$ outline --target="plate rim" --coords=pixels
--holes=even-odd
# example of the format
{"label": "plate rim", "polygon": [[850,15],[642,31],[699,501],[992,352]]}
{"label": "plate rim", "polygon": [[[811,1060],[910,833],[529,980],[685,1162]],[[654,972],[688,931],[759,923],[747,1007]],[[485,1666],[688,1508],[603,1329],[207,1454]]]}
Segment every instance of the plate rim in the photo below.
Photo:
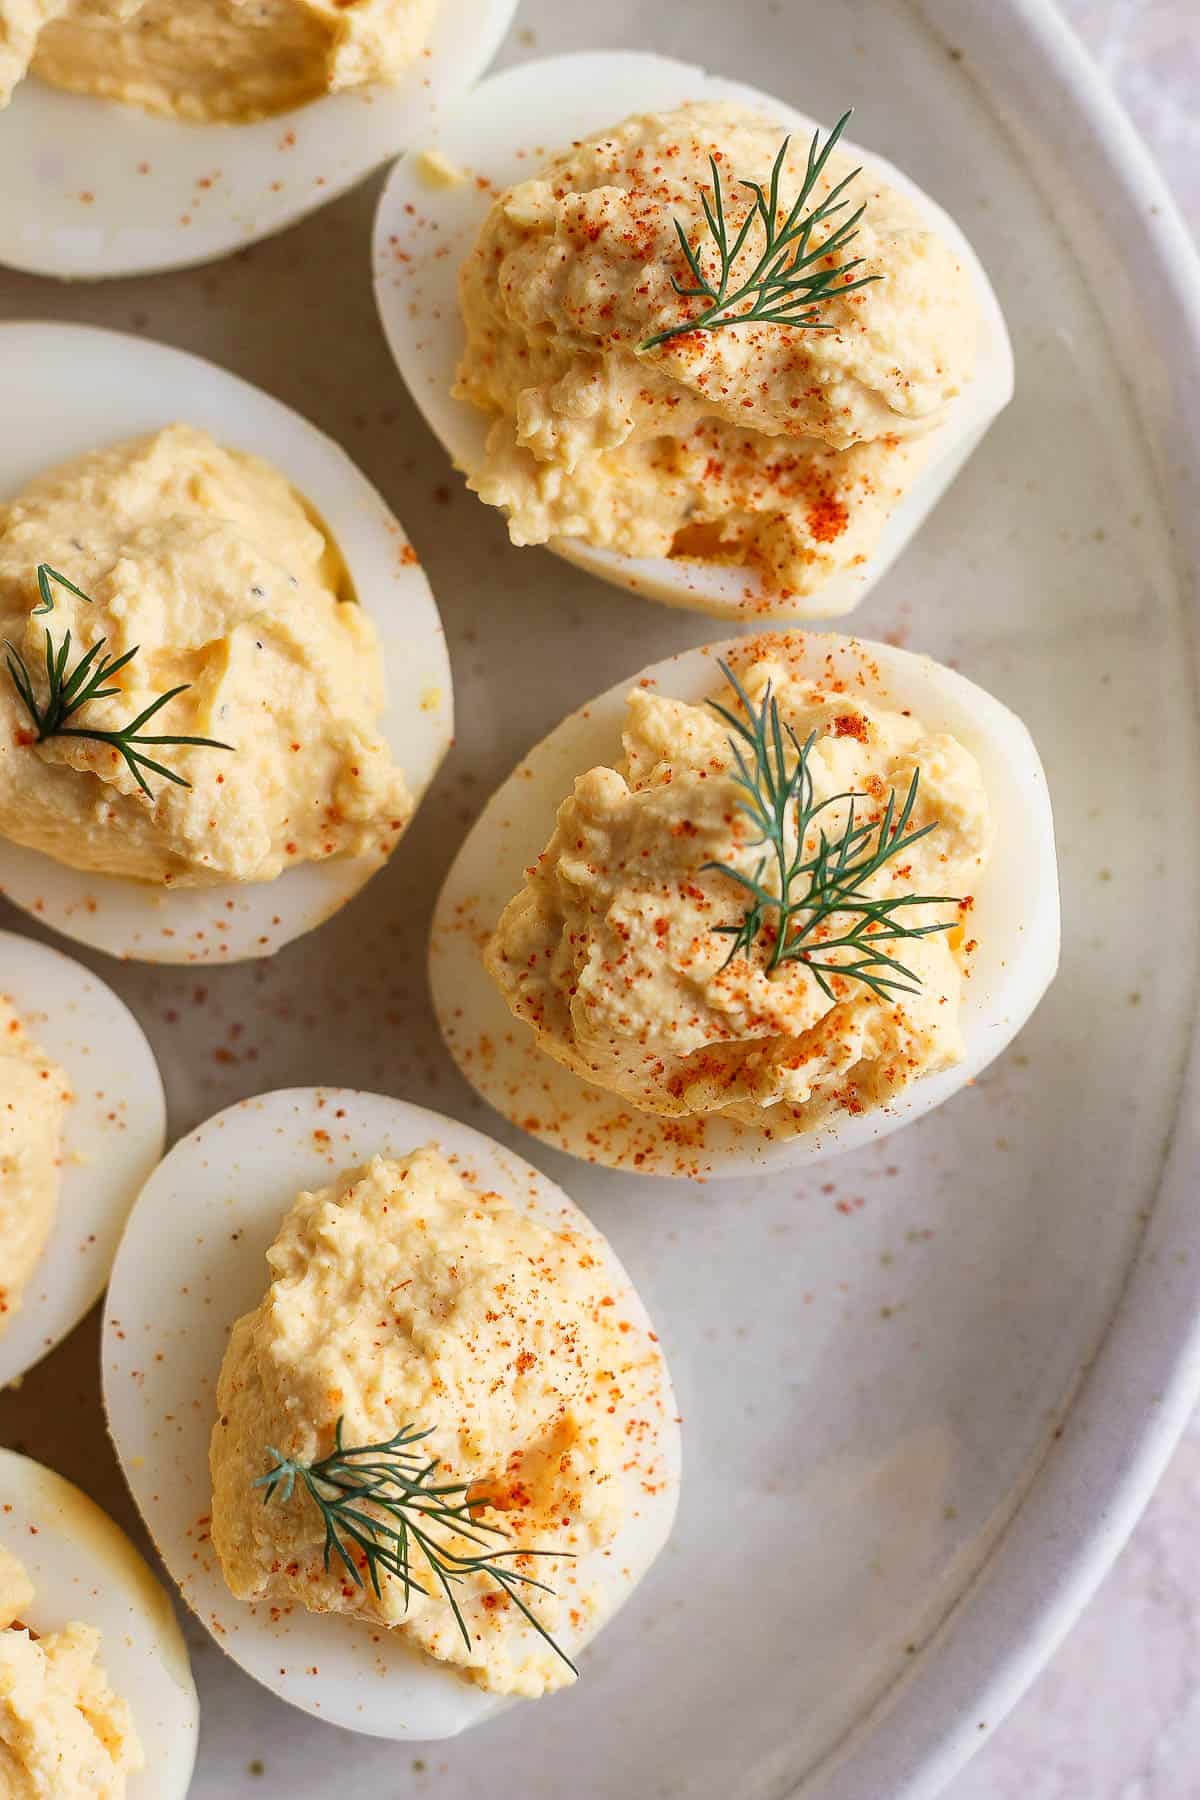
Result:
{"label": "plate rim", "polygon": [[[787,1791],[799,1800],[861,1800],[865,1793],[887,1793],[890,1800],[934,1800],[1010,1712],[1075,1623],[1134,1530],[1200,1397],[1200,1220],[1193,1202],[1200,1166],[1200,1024],[1178,1079],[1178,1103],[1150,1216],[1103,1337],[1063,1407],[1059,1428],[1041,1456],[1008,1522],[921,1652],[842,1739]],[[1163,488],[1183,588],[1200,573],[1200,522],[1186,505],[1186,489],[1200,483],[1200,440],[1188,434],[1186,419],[1200,409],[1200,255],[1159,166],[1096,64],[1052,0],[907,0],[931,34],[987,75],[980,97],[1011,139],[1018,116],[1022,132],[1050,150],[1052,167],[1066,165],[1090,215],[1102,187],[1128,257],[1151,262],[1158,278],[1132,294],[1091,289],[1116,362],[1130,376],[1117,320],[1140,322],[1142,337],[1158,345],[1170,375],[1159,388],[1128,382],[1134,407]],[[1190,629],[1193,720],[1200,720],[1198,607],[1193,593],[1184,615]],[[1071,252],[1085,262],[1071,218],[1061,219]]]}

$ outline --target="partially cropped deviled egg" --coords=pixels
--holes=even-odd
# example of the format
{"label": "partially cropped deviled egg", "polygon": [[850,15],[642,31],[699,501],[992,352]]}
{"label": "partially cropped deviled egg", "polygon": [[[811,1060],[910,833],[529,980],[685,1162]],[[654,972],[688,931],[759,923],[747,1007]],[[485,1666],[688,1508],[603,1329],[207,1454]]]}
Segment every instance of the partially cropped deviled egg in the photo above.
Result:
{"label": "partially cropped deviled egg", "polygon": [[379,207],[375,251],[378,304],[396,361],[426,418],[480,497],[504,512],[514,544],[545,544],[604,579],[661,601],[732,618],[831,616],[851,609],[899,552],[1012,394],[1012,358],[1001,310],[982,266],[956,223],[900,171],[841,136],[845,119],[818,126],[778,99],[658,56],[622,52],[579,55],[523,65],[491,78],[440,123],[434,154],[409,156],[392,174]]}
{"label": "partially cropped deviled egg", "polygon": [[0,1449],[0,1792],[14,1800],[87,1795],[102,1800],[186,1800],[196,1753],[199,1710],[187,1652],[167,1596],[126,1536],[88,1497],[58,1475],[21,1455]]}
{"label": "partially cropped deviled egg", "polygon": [[148,272],[212,260],[293,223],[435,128],[441,111],[465,94],[490,62],[516,8],[513,0],[183,0],[2,0],[0,24],[0,263],[46,275],[95,278]]}
{"label": "partially cropped deviled egg", "polygon": [[154,1056],[137,1022],[113,992],[88,969],[37,941],[0,931],[0,1388],[22,1375],[67,1335],[101,1295],[129,1209],[161,1154],[166,1130],[163,1090]]}
{"label": "partially cropped deviled egg", "polygon": [[[300,416],[215,366],[161,345],[76,326],[0,325],[0,374],[8,420],[0,464],[0,891],[60,931],[117,956],[164,962],[230,961],[269,955],[350,900],[394,850],[450,740],[453,704],[443,631],[429,587],[398,521],[344,453]],[[71,391],[71,407],[46,406],[45,395]]]}
{"label": "partially cropped deviled egg", "polygon": [[174,1147],[139,1197],[113,1274],[103,1347],[104,1392],[111,1431],[133,1491],[168,1570],[224,1650],[283,1699],[354,1731],[413,1740],[454,1735],[519,1697],[537,1698],[587,1676],[580,1653],[647,1571],[671,1531],[679,1492],[680,1438],[670,1379],[653,1325],[612,1249],[561,1191],[518,1157],[453,1120],[380,1096],[330,1088],[271,1093],[220,1113]]}
{"label": "partially cropped deviled egg", "polygon": [[759,635],[690,652],[649,669],[584,706],[530,752],[485,808],[450,872],[435,911],[430,966],[435,1007],[448,1045],[469,1081],[511,1122],[586,1160],[656,1175],[727,1176],[825,1155],[877,1138],[942,1101],[993,1059],[1033,1010],[1058,965],[1059,907],[1053,828],[1045,780],[1033,742],[1017,717],[971,682],[926,658],[849,638],[800,632]]}

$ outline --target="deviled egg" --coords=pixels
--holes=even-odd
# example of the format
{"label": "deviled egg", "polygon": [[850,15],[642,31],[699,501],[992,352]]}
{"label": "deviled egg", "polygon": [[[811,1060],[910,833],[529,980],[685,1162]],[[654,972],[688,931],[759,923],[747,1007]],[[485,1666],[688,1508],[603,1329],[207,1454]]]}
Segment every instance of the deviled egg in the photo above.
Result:
{"label": "deviled egg", "polygon": [[531,751],[487,805],[451,869],[436,907],[429,958],[434,1003],[447,1044],[469,1082],[512,1123],[583,1159],[647,1174],[707,1177],[816,1158],[878,1138],[947,1098],[996,1056],[1033,1010],[1058,966],[1059,905],[1052,822],[1044,775],[1033,742],[1017,717],[971,682],[924,657],[843,637],[795,632],[754,636],[690,652],[650,668],[581,708]]}
{"label": "deviled egg", "polygon": [[7,0],[0,14],[0,263],[60,278],[132,275],[208,261],[286,227],[354,184],[374,168],[435,129],[441,110],[468,91],[492,58],[516,8],[513,0],[197,0]]}
{"label": "deviled egg", "polygon": [[98,1795],[108,1800],[185,1800],[198,1745],[198,1705],[186,1649],[168,1597],[125,1535],[88,1497],[53,1471],[9,1450],[0,1450],[0,1792],[14,1796]]}
{"label": "deviled egg", "polygon": [[26,1372],[68,1334],[101,1295],[128,1212],[142,1184],[162,1155],[166,1123],[163,1090],[155,1058],[137,1022],[116,995],[88,969],[35,940],[0,931],[0,1388]]}
{"label": "deviled egg", "polygon": [[1012,359],[1000,305],[962,230],[900,171],[842,138],[844,118],[825,131],[778,100],[663,57],[594,52],[523,65],[490,78],[441,123],[433,155],[410,156],[392,173],[379,206],[375,246],[377,300],[396,362],[424,415],[479,496],[504,511],[514,544],[544,544],[607,580],[667,603],[738,618],[830,616],[850,610],[891,563],[1012,394]]}
{"label": "deviled egg", "polygon": [[109,1294],[103,1349],[104,1393],[112,1437],[149,1530],[185,1598],[241,1667],[290,1702],[351,1730],[413,1740],[454,1735],[519,1697],[538,1697],[575,1681],[581,1650],[629,1595],[669,1537],[679,1492],[680,1440],[671,1383],[652,1323],[609,1245],[559,1189],[514,1155],[457,1122],[392,1099],[334,1088],[272,1093],[225,1110],[174,1147],[141,1193],[121,1248]]}
{"label": "deviled egg", "polygon": [[[449,742],[452,726],[450,675],[441,623],[425,577],[397,520],[345,455],[306,421],[232,375],[168,347],[74,326],[0,326],[0,365],[10,426],[0,460],[0,891],[56,929],[114,955],[161,962],[229,961],[269,955],[351,899],[393,851]],[[46,408],[46,391],[73,391],[71,409]]]}

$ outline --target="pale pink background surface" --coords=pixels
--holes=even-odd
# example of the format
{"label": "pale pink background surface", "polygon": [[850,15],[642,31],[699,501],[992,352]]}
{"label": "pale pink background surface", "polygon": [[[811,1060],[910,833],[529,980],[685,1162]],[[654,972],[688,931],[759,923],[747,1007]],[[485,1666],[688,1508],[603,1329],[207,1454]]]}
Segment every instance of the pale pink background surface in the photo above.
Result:
{"label": "pale pink background surface", "polygon": [[[1024,1700],[947,1791],[947,1800],[1196,1800],[1200,1795],[1200,1416],[1194,1420],[1134,1536],[1082,1618]],[[1200,236],[1200,0],[1059,0],[1059,6],[1099,64],[1162,166],[1192,230]]]}

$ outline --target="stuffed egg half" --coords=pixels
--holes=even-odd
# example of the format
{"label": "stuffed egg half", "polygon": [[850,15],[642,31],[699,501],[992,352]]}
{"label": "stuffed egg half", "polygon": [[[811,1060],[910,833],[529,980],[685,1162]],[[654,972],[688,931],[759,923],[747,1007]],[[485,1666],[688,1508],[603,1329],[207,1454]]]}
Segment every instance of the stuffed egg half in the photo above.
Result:
{"label": "stuffed egg half", "polygon": [[[57,930],[115,956],[193,964],[263,957],[319,924],[354,896],[394,849],[452,737],[452,695],[444,635],[429,586],[400,524],[343,452],[304,419],[224,370],[161,344],[71,325],[17,324],[0,327],[0,366],[12,428],[0,453],[0,602],[5,611],[5,740],[0,746],[0,892]],[[39,742],[19,689],[23,673],[39,712],[48,704],[44,650],[63,653],[71,633],[70,672],[104,633],[104,654],[126,656],[111,688],[67,723],[115,727],[164,692],[175,697],[145,724],[145,792],[112,746],[72,733]],[[46,394],[70,392],[70,407],[46,406]],[[49,601],[38,585],[53,551]]]}
{"label": "stuffed egg half", "polygon": [[[219,1114],[174,1147],[145,1188],[133,1214],[110,1289],[103,1348],[104,1395],[114,1442],[148,1527],[181,1592],[230,1656],[284,1699],[346,1728],[399,1740],[452,1736],[522,1696],[570,1684],[588,1640],[629,1596],[668,1538],[679,1494],[680,1438],[669,1377],[649,1319],[612,1250],[560,1190],[517,1157],[457,1122],[390,1099],[336,1088],[269,1093]],[[619,1471],[580,1423],[575,1401],[559,1407],[543,1447],[571,1480],[584,1471],[559,1537],[544,1518],[529,1541],[523,1521],[549,1464],[537,1449],[489,1472],[484,1520],[507,1523],[513,1552],[532,1549],[539,1561],[508,1565],[545,1581],[553,1595],[525,1587],[557,1649],[495,1591],[459,1587],[468,1640],[438,1593],[406,1597],[385,1570],[376,1594],[365,1562],[358,1579],[336,1552],[324,1569],[321,1522],[301,1473],[290,1488],[270,1479],[285,1458],[309,1468],[335,1451],[435,1425],[434,1414],[449,1405],[454,1427],[413,1445],[439,1453],[438,1479],[456,1479],[506,1427],[501,1416],[549,1378],[561,1259],[591,1313],[612,1336],[599,1409],[619,1454]],[[542,1299],[518,1321],[510,1309],[525,1265]],[[567,1327],[586,1366],[590,1328]],[[481,1312],[467,1301],[481,1280],[492,1296]],[[607,1498],[593,1490],[595,1471],[607,1468]],[[532,1261],[514,1247],[527,1234]]]}
{"label": "stuffed egg half", "polygon": [[[925,657],[844,637],[796,632],[755,636],[688,652],[646,670],[580,708],[528,754],[485,807],[450,871],[436,907],[429,957],[434,1003],[447,1044],[466,1078],[509,1122],[582,1159],[645,1174],[708,1178],[815,1159],[881,1137],[948,1098],[997,1055],[1032,1012],[1058,966],[1059,901],[1052,821],[1044,774],[1028,731],[1010,711],[967,679]],[[773,806],[779,796],[783,852],[797,863],[789,928],[781,937],[775,852],[761,814]],[[819,877],[824,900],[806,906]],[[755,759],[754,723],[767,767]],[[808,808],[798,844],[798,804]]]}
{"label": "stuffed egg half", "polygon": [[0,1387],[18,1378],[65,1338],[101,1295],[129,1209],[163,1151],[166,1108],[158,1068],[141,1028],[120,999],[89,969],[38,941],[0,931]]}
{"label": "stuffed egg half", "polygon": [[101,0],[87,9],[33,0],[0,43],[0,262],[32,273],[70,278],[127,276],[208,262],[293,224],[435,129],[441,113],[468,91],[490,62],[512,18],[515,0],[277,0],[247,8],[237,0],[135,0]]}
{"label": "stuffed egg half", "polygon": [[198,1741],[198,1704],[186,1648],[167,1595],[125,1534],[84,1494],[56,1473],[13,1451],[0,1450],[0,1770],[22,1783],[12,1793],[100,1793],[121,1800],[186,1800]]}
{"label": "stuffed egg half", "polygon": [[[866,211],[845,256],[863,252],[862,273],[884,278],[836,301],[832,333],[746,324],[659,341],[664,323],[688,315],[670,279],[681,210],[701,246],[709,153],[716,155],[725,205],[744,204],[743,178],[769,185],[772,159],[790,132],[780,208],[802,181],[814,123],[778,100],[685,64],[646,54],[595,52],[525,64],[492,77],[443,121],[427,155],[410,155],[392,174],[380,204],[374,248],[378,305],[395,359],[420,409],[472,487],[506,511],[514,543],[544,543],[601,578],[667,603],[736,619],[826,617],[849,611],[888,568],[1012,394],[1012,356],[1000,307],[979,260],[954,220],[885,160],[839,142],[825,184],[863,164],[850,204]],[[629,551],[641,540],[668,548]]]}

